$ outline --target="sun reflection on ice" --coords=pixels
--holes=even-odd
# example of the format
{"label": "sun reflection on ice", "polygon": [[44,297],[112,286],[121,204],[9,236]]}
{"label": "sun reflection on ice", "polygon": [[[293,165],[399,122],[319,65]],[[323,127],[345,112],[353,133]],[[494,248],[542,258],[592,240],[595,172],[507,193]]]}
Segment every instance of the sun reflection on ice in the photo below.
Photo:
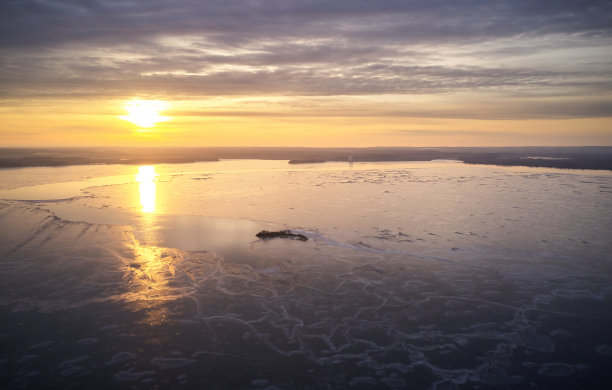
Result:
{"label": "sun reflection on ice", "polygon": [[155,181],[157,176],[154,166],[141,166],[137,175],[135,174],[136,180],[139,184],[140,201],[142,208],[142,212],[147,213],[154,213],[156,209],[156,185]]}
{"label": "sun reflection on ice", "polygon": [[134,237],[130,246],[133,252],[133,258],[129,266],[130,293],[126,295],[126,300],[137,303],[138,310],[144,310],[147,314],[143,321],[150,325],[159,325],[167,319],[168,310],[164,302],[176,299],[176,292],[168,286],[169,281],[173,280],[175,276],[175,268],[173,261],[181,255],[175,250],[158,246],[156,214],[156,186],[157,174],[154,166],[139,166],[135,179],[139,186],[139,197],[142,215],[138,229],[140,233],[138,238]]}
{"label": "sun reflection on ice", "polygon": [[181,258],[180,252],[174,249],[142,244],[139,240],[134,239],[130,245],[133,252],[133,258],[129,266],[126,278],[130,285],[130,292],[124,295],[124,299],[135,304],[135,310],[143,311],[146,315],[141,322],[150,325],[160,325],[166,321],[171,312],[165,302],[174,301],[183,295],[183,291],[174,287],[173,284],[178,276],[174,263]]}

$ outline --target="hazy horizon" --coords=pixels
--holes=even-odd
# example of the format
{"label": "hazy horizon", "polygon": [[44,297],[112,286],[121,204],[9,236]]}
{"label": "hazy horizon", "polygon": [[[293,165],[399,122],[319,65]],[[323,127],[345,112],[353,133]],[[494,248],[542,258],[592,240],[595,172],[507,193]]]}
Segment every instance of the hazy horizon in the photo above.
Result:
{"label": "hazy horizon", "polygon": [[43,145],[41,144],[0,146],[0,149],[69,149],[122,148],[161,149],[167,148],[188,149],[200,148],[217,149],[229,148],[242,149],[262,149],[266,148],[287,149],[381,149],[400,148],[405,149],[409,148],[420,149],[465,149],[469,148],[494,149],[515,148],[513,149],[533,148],[612,148],[612,143],[603,145],[599,144],[571,145],[567,144],[551,145],[524,144],[510,145],[483,145],[479,146],[465,145],[427,145],[423,146],[401,145],[382,145],[360,146],[346,146],[342,145],[332,146],[313,146],[291,145],[170,145],[172,146],[161,145],[100,144],[80,145]]}

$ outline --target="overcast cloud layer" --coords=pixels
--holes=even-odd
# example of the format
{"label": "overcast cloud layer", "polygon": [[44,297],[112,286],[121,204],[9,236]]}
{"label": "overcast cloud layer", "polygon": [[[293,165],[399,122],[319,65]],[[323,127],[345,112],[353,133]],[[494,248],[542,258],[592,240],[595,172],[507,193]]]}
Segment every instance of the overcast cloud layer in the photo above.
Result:
{"label": "overcast cloud layer", "polygon": [[[427,95],[478,92],[493,93],[506,98],[561,97],[559,109],[572,116],[609,116],[612,109],[612,2],[587,0],[511,0],[502,1],[452,0],[430,1],[385,0],[329,1],[283,0],[273,1],[193,0],[167,1],[91,0],[57,1],[5,0],[0,3],[0,98],[116,97],[143,96],[166,98],[202,98],[220,96],[261,96],[416,95]],[[548,100],[541,110],[556,112]]]}

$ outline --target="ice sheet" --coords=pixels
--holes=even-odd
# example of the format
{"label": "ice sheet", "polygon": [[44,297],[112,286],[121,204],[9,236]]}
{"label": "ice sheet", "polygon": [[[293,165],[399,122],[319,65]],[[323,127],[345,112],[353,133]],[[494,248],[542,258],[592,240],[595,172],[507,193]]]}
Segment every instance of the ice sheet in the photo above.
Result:
{"label": "ice sheet", "polygon": [[[125,167],[126,182],[93,186],[81,181],[87,196],[58,201],[25,202],[13,200],[0,202],[0,309],[2,313],[0,371],[3,382],[15,387],[99,385],[102,389],[123,384],[164,387],[287,388],[452,388],[457,386],[523,388],[530,386],[562,388],[567,383],[590,387],[609,363],[610,338],[612,201],[605,189],[612,184],[611,175],[589,172],[465,166],[454,162],[359,164],[326,164],[298,168],[275,162],[227,162],[155,167],[157,174],[143,187],[136,167]],[[310,241],[259,240],[253,235],[259,228],[289,228],[308,235]],[[35,176],[21,181],[38,186]]]}

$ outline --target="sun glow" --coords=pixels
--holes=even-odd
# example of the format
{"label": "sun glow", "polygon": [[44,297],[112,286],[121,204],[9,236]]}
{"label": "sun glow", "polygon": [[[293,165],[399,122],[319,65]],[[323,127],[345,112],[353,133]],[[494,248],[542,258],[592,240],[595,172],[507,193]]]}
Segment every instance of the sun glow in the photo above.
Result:
{"label": "sun glow", "polygon": [[166,105],[164,102],[156,100],[134,100],[126,103],[125,108],[129,115],[120,116],[119,118],[130,122],[142,128],[148,128],[153,127],[156,123],[170,120],[170,117],[159,115],[159,112],[165,109]]}
{"label": "sun glow", "polygon": [[156,208],[156,185],[155,181],[157,176],[154,166],[141,166],[137,175],[135,175],[136,180],[139,184],[140,201],[142,208],[142,212],[147,213],[154,213]]}

